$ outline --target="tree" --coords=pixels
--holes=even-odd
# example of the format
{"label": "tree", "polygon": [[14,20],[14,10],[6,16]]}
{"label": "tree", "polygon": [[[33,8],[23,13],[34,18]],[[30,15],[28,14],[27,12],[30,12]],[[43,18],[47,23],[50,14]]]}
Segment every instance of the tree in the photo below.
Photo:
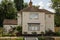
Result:
{"label": "tree", "polygon": [[4,17],[3,10],[3,8],[0,3],[0,28],[2,26]]}
{"label": "tree", "polygon": [[10,0],[2,0],[1,4],[0,5],[0,23],[2,24],[4,19],[16,19],[17,17],[17,11],[15,7],[13,2]]}
{"label": "tree", "polygon": [[52,6],[53,10],[54,8],[56,12],[55,15],[55,24],[56,26],[60,26],[60,0],[51,0],[53,4]]}
{"label": "tree", "polygon": [[14,0],[15,5],[18,11],[21,11],[19,10],[23,9],[24,5],[23,2],[24,4],[23,0]]}
{"label": "tree", "polygon": [[15,19],[17,17],[17,13],[16,15],[17,11],[14,5],[14,4],[11,0],[7,1],[9,0],[4,0],[4,2],[3,0],[1,4],[4,9],[3,10],[4,15],[5,13],[4,17],[7,19]]}
{"label": "tree", "polygon": [[26,3],[22,4],[24,5],[23,8],[29,7],[28,6],[28,4]]}

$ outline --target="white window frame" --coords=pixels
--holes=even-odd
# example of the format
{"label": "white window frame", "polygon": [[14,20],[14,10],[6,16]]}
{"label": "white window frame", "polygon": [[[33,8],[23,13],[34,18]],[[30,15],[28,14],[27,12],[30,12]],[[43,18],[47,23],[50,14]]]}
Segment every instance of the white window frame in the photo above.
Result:
{"label": "white window frame", "polygon": [[40,31],[40,24],[35,23],[38,25],[37,27],[34,22],[34,25],[36,26],[30,25],[33,23],[29,23],[31,24],[28,24],[28,30],[31,31]]}
{"label": "white window frame", "polygon": [[39,18],[39,14],[34,12],[31,12],[29,18],[32,19],[38,19]]}

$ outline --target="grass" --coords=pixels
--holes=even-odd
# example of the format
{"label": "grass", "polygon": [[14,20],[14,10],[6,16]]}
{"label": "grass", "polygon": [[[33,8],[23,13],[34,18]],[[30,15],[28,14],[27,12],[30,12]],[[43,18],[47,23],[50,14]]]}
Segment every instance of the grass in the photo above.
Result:
{"label": "grass", "polygon": [[0,37],[2,37],[3,29],[4,28],[0,27]]}
{"label": "grass", "polygon": [[23,40],[23,37],[20,37],[15,40]]}
{"label": "grass", "polygon": [[16,38],[1,38],[0,40],[23,40],[23,37],[18,37]]}

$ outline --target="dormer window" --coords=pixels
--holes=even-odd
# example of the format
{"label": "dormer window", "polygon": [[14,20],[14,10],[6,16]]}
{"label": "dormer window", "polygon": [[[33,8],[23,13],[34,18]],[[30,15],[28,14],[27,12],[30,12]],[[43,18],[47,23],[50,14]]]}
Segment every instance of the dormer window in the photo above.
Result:
{"label": "dormer window", "polygon": [[30,19],[38,19],[38,13],[30,13]]}

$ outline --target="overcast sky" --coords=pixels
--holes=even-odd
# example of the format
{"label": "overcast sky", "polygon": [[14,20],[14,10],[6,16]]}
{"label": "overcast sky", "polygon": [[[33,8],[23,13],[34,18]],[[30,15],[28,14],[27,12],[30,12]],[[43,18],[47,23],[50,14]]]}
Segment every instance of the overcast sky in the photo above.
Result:
{"label": "overcast sky", "polygon": [[[39,5],[41,9],[46,9],[52,12],[53,12],[55,11],[51,8],[50,7],[52,3],[51,0],[32,0],[34,6],[35,5]],[[29,3],[30,0],[24,0],[25,3]],[[1,3],[1,0],[0,1]]]}
{"label": "overcast sky", "polygon": [[[40,8],[49,10],[49,11],[53,12],[55,11],[51,8],[50,7],[52,4],[51,0],[32,0],[34,6],[35,5],[39,5],[40,7]],[[29,3],[30,0],[25,0],[23,1]]]}

